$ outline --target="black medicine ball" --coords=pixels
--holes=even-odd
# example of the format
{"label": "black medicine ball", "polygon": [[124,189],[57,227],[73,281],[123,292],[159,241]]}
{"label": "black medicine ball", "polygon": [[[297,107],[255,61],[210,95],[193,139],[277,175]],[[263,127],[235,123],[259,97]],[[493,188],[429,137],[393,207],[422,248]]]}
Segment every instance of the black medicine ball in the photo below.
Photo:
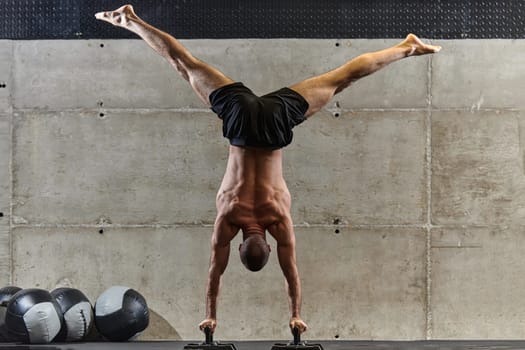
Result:
{"label": "black medicine ball", "polygon": [[59,288],[52,291],[51,294],[55,299],[59,306],[64,318],[63,328],[63,338],[59,341],[79,341],[84,339],[90,331],[93,324],[93,311],[92,306],[88,299],[80,290],[72,288]]}
{"label": "black medicine ball", "polygon": [[23,289],[13,286],[8,286],[6,287],[0,288],[0,305],[7,306],[7,304],[10,300],[14,294]]}
{"label": "black medicine ball", "polygon": [[0,288],[0,342],[8,342],[9,340],[7,333],[7,329],[5,325],[5,316],[7,308],[8,303],[14,294],[21,290],[21,288],[12,286],[8,286],[6,287]]}
{"label": "black medicine ball", "polygon": [[40,289],[25,289],[16,293],[8,303],[5,320],[9,338],[14,341],[18,341],[26,343],[49,343],[55,339],[59,334],[61,330],[63,322],[62,314],[57,303],[48,291]]}
{"label": "black medicine ball", "polygon": [[149,321],[149,312],[146,301],[142,295],[136,291],[127,287],[117,286],[113,286],[100,295],[95,304],[95,321],[96,327],[100,334],[112,341],[126,341],[136,336],[147,328]]}

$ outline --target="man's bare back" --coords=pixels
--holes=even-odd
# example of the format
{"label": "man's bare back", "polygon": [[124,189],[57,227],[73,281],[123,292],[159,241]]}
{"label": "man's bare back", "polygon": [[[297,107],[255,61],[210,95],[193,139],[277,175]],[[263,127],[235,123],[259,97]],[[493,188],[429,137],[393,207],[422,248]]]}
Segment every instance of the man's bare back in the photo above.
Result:
{"label": "man's bare back", "polygon": [[[282,150],[268,150],[256,148],[245,148],[230,146],[228,161],[225,174],[216,199],[218,215],[223,217],[232,225],[242,230],[244,234],[257,233],[263,234],[266,229],[273,228],[285,219],[289,219],[291,202],[290,195],[282,174]],[[281,237],[274,237],[278,240]]]}

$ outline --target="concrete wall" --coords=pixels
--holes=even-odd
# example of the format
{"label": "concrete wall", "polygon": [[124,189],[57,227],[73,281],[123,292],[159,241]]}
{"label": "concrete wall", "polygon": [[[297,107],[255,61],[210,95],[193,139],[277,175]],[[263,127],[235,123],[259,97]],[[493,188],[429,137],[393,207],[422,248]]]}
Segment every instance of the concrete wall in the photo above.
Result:
{"label": "concrete wall", "polygon": [[[285,176],[291,189],[304,297],[303,316],[311,327],[307,338],[336,339],[525,338],[524,264],[525,191],[525,42],[508,40],[468,41],[440,41],[444,49],[439,55],[407,59],[361,81],[339,95],[314,118],[295,129],[295,142],[285,151]],[[52,289],[61,284],[81,289],[93,300],[110,285],[127,285],[142,292],[152,309],[165,318],[183,339],[201,339],[196,325],[204,316],[204,291],[209,255],[209,240],[215,213],[214,198],[226,165],[227,141],[222,138],[220,121],[199,102],[185,82],[141,41],[91,41],[0,41],[0,90],[0,233],[0,275],[4,284]],[[330,69],[358,54],[395,44],[390,40],[195,40],[184,42],[193,53],[261,94]],[[220,297],[218,339],[288,339],[288,312],[283,280],[274,254],[268,267],[256,275],[241,267],[234,248]]]}

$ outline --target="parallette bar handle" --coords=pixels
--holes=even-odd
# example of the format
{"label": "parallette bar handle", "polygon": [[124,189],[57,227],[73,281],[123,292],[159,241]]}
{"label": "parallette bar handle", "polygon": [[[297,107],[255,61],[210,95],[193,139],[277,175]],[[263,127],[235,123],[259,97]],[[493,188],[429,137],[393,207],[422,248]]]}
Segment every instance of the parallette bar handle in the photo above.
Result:
{"label": "parallette bar handle", "polygon": [[210,327],[206,327],[204,328],[205,336],[205,343],[208,344],[212,344],[213,342],[213,335]]}
{"label": "parallette bar handle", "polygon": [[298,345],[300,342],[300,333],[298,328],[296,327],[294,327],[293,330],[294,341],[294,345]]}

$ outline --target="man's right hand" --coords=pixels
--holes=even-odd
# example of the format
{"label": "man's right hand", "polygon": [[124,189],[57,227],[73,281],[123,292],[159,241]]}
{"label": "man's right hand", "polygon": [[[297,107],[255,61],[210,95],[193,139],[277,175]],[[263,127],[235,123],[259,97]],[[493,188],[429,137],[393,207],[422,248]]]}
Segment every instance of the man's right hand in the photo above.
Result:
{"label": "man's right hand", "polygon": [[308,327],[307,325],[301,318],[293,317],[292,319],[291,317],[290,323],[289,325],[293,335],[293,329],[297,328],[299,332],[299,334],[301,334],[306,331]]}
{"label": "man's right hand", "polygon": [[213,334],[217,325],[216,319],[208,318],[204,320],[199,324],[199,326],[200,330],[204,332],[205,328],[209,328],[211,330],[211,334]]}

